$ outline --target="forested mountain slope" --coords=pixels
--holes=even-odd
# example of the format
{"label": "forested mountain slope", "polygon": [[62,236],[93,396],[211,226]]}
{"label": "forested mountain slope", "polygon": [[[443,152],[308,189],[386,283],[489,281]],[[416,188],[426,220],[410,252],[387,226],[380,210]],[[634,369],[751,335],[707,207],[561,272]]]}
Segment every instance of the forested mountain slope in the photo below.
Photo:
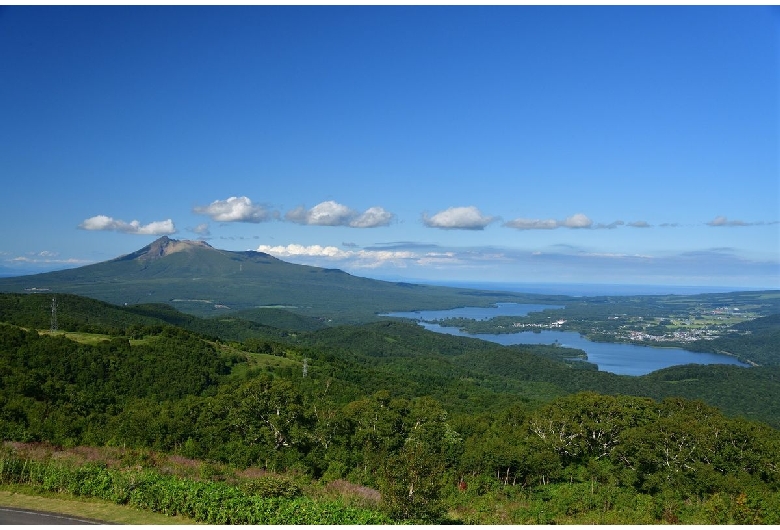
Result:
{"label": "forested mountain slope", "polygon": [[[450,410],[460,410],[469,403],[456,397],[474,393],[505,393],[525,399],[547,399],[568,393],[587,390],[605,393],[649,396],[657,399],[672,396],[701,399],[728,412],[780,425],[780,380],[777,367],[744,368],[722,365],[693,365],[673,367],[640,377],[624,376],[596,371],[591,364],[570,360],[582,355],[581,351],[551,346],[501,346],[476,339],[431,333],[412,323],[385,321],[365,325],[328,327],[313,331],[302,329],[316,327],[319,322],[274,309],[273,320],[298,323],[298,329],[282,329],[235,317],[199,318],[162,305],[117,306],[73,295],[57,295],[59,330],[104,334],[107,340],[117,335],[134,339],[159,334],[172,327],[189,330],[203,339],[242,342],[243,352],[296,350],[298,367],[305,356],[311,357],[311,371],[320,370],[338,377],[339,372],[350,373],[359,368],[364,373],[352,375],[363,388],[386,388],[390,380],[395,380],[394,391],[407,397],[430,394],[449,401]],[[50,295],[22,295],[0,294],[0,318],[9,323],[25,328],[48,329],[51,323]],[[773,317],[756,320],[757,336],[765,329],[774,334]]]}
{"label": "forested mountain slope", "polygon": [[[505,347],[473,339],[434,334],[414,324],[390,321],[312,330],[284,330],[237,319],[224,328],[165,306],[113,306],[85,298],[58,296],[72,311],[51,332],[46,295],[3,295],[0,300],[0,435],[5,441],[124,447],[157,451],[243,468],[254,466],[276,473],[293,471],[321,484],[342,480],[381,491],[383,511],[395,521],[510,523],[547,522],[611,522],[628,523],[685,522],[780,522],[780,434],[776,398],[780,381],[776,369],[696,366],[675,367],[639,378],[598,372],[580,361],[563,362],[559,347]],[[226,329],[233,339],[211,334]]]}
{"label": "forested mountain slope", "polygon": [[[617,375],[586,368],[593,366],[577,361],[563,362],[557,359],[573,357],[578,351],[555,346],[501,346],[475,339],[438,334],[426,331],[415,324],[382,322],[360,326],[325,329],[298,340],[344,356],[362,357],[362,362],[388,371],[418,376],[432,381],[437,375],[443,375],[449,381],[477,382],[480,388],[510,391],[517,396],[532,399],[538,394],[550,396],[582,391],[647,396],[657,399],[674,396],[703,400],[730,413],[762,420],[780,428],[780,367],[743,368],[727,365],[689,365],[672,367],[640,377]],[[433,393],[443,386],[429,385]]]}

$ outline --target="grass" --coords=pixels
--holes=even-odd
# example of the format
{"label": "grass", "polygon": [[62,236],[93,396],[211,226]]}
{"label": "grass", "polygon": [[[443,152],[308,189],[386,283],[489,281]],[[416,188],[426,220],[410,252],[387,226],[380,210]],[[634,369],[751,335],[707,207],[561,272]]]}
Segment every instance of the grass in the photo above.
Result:
{"label": "grass", "polygon": [[111,339],[110,335],[102,334],[75,332],[54,331],[46,330],[39,330],[39,334],[44,335],[59,336],[63,336],[69,339],[82,344],[96,345],[103,341],[106,341]]}
{"label": "grass", "polygon": [[167,516],[162,514],[144,511],[102,500],[78,498],[71,495],[43,493],[36,492],[34,487],[14,485],[12,486],[0,486],[0,506],[5,507],[26,509],[74,516],[105,523],[144,525],[164,525],[177,524],[190,525],[199,523],[186,517],[178,516]]}
{"label": "grass", "polygon": [[[92,345],[96,345],[109,340],[115,337],[105,334],[80,332],[60,331],[38,330],[40,335],[63,336],[68,339],[81,344]],[[129,341],[131,345],[137,345],[147,343],[154,338],[150,338],[149,337],[142,339],[132,339]]]}
{"label": "grass", "polygon": [[[279,368],[292,368],[293,370],[300,371],[302,367],[302,362],[283,357],[268,354],[250,353],[235,349],[230,349],[236,353],[240,353],[247,356],[247,363],[241,363],[233,367],[231,374],[234,377],[241,377],[250,371],[261,369],[273,370]],[[230,350],[223,349],[223,353]]]}

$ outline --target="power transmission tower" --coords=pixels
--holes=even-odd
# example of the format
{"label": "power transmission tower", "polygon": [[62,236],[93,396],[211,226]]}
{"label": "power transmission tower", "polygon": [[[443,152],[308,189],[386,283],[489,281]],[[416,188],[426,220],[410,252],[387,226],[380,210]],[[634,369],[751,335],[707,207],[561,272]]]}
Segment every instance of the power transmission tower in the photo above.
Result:
{"label": "power transmission tower", "polygon": [[57,304],[56,297],[53,297],[51,304],[51,314],[50,327],[50,331],[53,332],[57,331],[58,327],[57,318]]}
{"label": "power transmission tower", "polygon": [[303,378],[306,378],[308,373],[308,360],[309,359],[305,358],[303,360]]}

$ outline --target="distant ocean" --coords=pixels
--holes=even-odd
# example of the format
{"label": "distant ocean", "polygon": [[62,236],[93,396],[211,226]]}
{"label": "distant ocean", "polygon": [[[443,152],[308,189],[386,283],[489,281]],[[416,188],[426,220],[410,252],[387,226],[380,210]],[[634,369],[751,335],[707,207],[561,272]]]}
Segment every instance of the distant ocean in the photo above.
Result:
{"label": "distant ocean", "polygon": [[419,280],[412,283],[484,290],[492,290],[522,293],[576,296],[584,297],[589,296],[619,296],[642,295],[689,295],[709,293],[720,293],[740,291],[765,290],[764,288],[731,287],[723,286],[697,286],[663,285],[600,284],[574,283],[515,283],[491,282],[428,281]]}

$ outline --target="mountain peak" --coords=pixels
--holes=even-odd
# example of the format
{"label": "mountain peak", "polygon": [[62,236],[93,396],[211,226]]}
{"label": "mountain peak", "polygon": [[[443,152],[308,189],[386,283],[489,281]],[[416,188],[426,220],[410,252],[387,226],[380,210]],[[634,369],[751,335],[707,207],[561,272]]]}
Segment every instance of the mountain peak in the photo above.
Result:
{"label": "mountain peak", "polygon": [[213,250],[213,247],[204,241],[186,240],[180,240],[172,239],[166,236],[162,236],[150,244],[130,254],[117,258],[117,260],[154,260],[178,252],[196,249],[209,249]]}

